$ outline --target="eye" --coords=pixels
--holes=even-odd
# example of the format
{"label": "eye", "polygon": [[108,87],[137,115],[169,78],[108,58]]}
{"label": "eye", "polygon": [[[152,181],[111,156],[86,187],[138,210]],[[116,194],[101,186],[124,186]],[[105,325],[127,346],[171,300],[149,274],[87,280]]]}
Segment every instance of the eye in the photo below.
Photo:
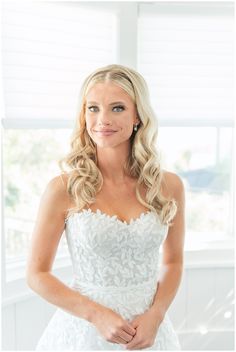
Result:
{"label": "eye", "polygon": [[88,110],[92,112],[94,112],[94,111],[90,109],[92,109],[96,108],[94,109],[98,108],[95,106],[91,106],[87,108],[89,109]]}
{"label": "eye", "polygon": [[117,112],[120,112],[124,110],[124,107],[122,106],[115,106],[114,109],[122,109]]}
{"label": "eye", "polygon": [[[119,105],[121,106],[116,106],[112,109],[115,110],[113,109],[118,109],[120,110],[114,112],[121,112],[126,109],[123,107],[125,106],[123,106]],[[99,110],[95,110],[99,108],[95,106],[89,106],[88,109],[89,111],[94,112],[95,112]]]}

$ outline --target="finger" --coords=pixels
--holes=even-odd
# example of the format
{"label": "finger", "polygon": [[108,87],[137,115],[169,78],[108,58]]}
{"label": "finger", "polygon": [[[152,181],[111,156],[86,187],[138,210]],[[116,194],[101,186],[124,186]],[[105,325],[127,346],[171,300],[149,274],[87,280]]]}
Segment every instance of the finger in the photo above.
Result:
{"label": "finger", "polygon": [[115,338],[114,337],[114,341],[113,339],[114,343],[126,345],[127,343],[128,342],[118,336]]}
{"label": "finger", "polygon": [[127,348],[125,349],[136,349],[138,346],[140,342],[137,338],[134,337],[131,342],[127,343],[125,347]]}
{"label": "finger", "polygon": [[129,324],[125,325],[123,329],[129,334],[133,336],[136,334],[136,329]]}
{"label": "finger", "polygon": [[128,334],[124,331],[123,330],[119,333],[119,337],[123,339],[126,343],[130,342],[134,337],[133,335]]}
{"label": "finger", "polygon": [[131,323],[130,321],[130,325],[134,328],[136,329],[137,328],[139,324],[139,320],[138,319],[134,319]]}

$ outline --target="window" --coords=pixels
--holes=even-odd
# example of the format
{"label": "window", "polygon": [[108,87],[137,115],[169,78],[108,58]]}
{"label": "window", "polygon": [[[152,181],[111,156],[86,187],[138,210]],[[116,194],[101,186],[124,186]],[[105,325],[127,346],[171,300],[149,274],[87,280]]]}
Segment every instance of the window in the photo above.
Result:
{"label": "window", "polygon": [[5,239],[6,259],[9,264],[17,260],[24,260],[28,251],[29,242],[32,232],[39,204],[40,197],[52,175],[57,175],[61,172],[56,161],[60,159],[66,152],[69,146],[70,130],[60,129],[49,130],[41,129],[33,130],[13,129],[8,129],[4,131],[3,140],[4,170],[3,168],[4,187]]}
{"label": "window", "polygon": [[232,174],[233,146],[233,22],[234,11],[232,2],[219,3],[179,2],[171,3],[155,2],[153,3],[140,3],[139,8],[138,31],[138,68],[145,78],[149,86],[151,101],[157,116],[160,128],[158,146],[162,151],[162,158],[167,168],[178,173],[182,178],[186,187],[186,224],[187,234],[184,249],[221,248],[225,247],[232,248],[233,234],[233,178]]}
{"label": "window", "polygon": [[138,69],[145,77],[150,88],[151,100],[157,115],[165,125],[181,125],[204,126],[208,125],[217,126],[232,126],[233,122],[233,65],[234,11],[233,2],[218,3],[216,2],[208,3],[189,2],[166,3],[161,3],[141,4],[139,10],[138,33]]}
{"label": "window", "polygon": [[3,51],[2,55],[3,67],[3,78],[5,109],[4,126],[10,128],[36,126],[33,120],[37,120],[37,127],[61,127],[70,128],[75,117],[77,102],[81,83],[90,71],[100,66],[116,61],[116,46],[117,26],[115,14],[105,10],[94,10],[92,6],[77,5],[54,2],[10,2],[4,1],[3,6],[2,35]]}
{"label": "window", "polygon": [[172,170],[181,176],[185,184],[186,196],[186,224],[187,234],[185,244],[185,249],[218,248],[222,248],[223,243],[230,245],[233,239],[232,226],[231,219],[233,215],[232,210],[232,196],[231,192],[232,186],[231,166],[232,162],[232,128],[198,127],[161,127],[159,132],[160,136],[159,140],[163,162],[166,168]]}
{"label": "window", "polygon": [[[48,181],[60,172],[57,161],[66,154],[69,144],[69,139],[76,115],[80,87],[85,77],[94,69],[117,61],[118,49],[118,36],[117,7],[113,9],[109,6],[104,5],[99,7],[94,4],[66,2],[53,2],[3,1],[2,6],[3,13],[1,26],[2,54],[2,82],[4,106],[1,106],[1,116],[3,128],[3,158],[4,226],[3,230],[5,254],[6,278],[9,282],[21,277],[23,272],[30,239],[41,195]],[[63,257],[67,251],[63,235],[57,257]]]}

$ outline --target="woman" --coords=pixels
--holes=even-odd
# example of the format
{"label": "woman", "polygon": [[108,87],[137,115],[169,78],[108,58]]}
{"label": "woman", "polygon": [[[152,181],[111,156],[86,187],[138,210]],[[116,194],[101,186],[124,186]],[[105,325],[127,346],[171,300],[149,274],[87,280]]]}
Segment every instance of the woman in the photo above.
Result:
{"label": "woman", "polygon": [[[150,105],[147,85],[142,76],[133,69],[119,65],[110,65],[96,70],[86,78],[81,88],[79,112],[71,142],[71,152],[59,162],[63,172],[49,182],[42,197],[33,234],[27,269],[27,281],[29,286],[42,297],[58,307],[35,349],[40,350],[137,350],[141,349],[154,350],[179,350],[180,346],[177,335],[167,314],[168,309],[175,296],[181,280],[183,265],[184,227],[184,216],[185,200],[183,183],[179,176],[162,169],[155,147],[157,132],[156,118]],[[66,285],[50,273],[60,238],[64,230],[72,260],[74,276],[70,285]],[[160,274],[158,270],[159,249],[163,243],[163,258]]]}

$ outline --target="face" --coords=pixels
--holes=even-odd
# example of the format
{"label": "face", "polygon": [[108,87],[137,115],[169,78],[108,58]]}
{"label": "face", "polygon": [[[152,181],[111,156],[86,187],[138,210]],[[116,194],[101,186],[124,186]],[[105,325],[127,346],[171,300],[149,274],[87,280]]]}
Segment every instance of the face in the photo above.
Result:
{"label": "face", "polygon": [[111,82],[104,83],[97,83],[90,89],[86,97],[85,114],[86,124],[88,133],[97,146],[102,147],[115,147],[123,143],[129,144],[129,139],[133,131],[134,124],[138,123],[136,107],[131,98],[123,89]]}

